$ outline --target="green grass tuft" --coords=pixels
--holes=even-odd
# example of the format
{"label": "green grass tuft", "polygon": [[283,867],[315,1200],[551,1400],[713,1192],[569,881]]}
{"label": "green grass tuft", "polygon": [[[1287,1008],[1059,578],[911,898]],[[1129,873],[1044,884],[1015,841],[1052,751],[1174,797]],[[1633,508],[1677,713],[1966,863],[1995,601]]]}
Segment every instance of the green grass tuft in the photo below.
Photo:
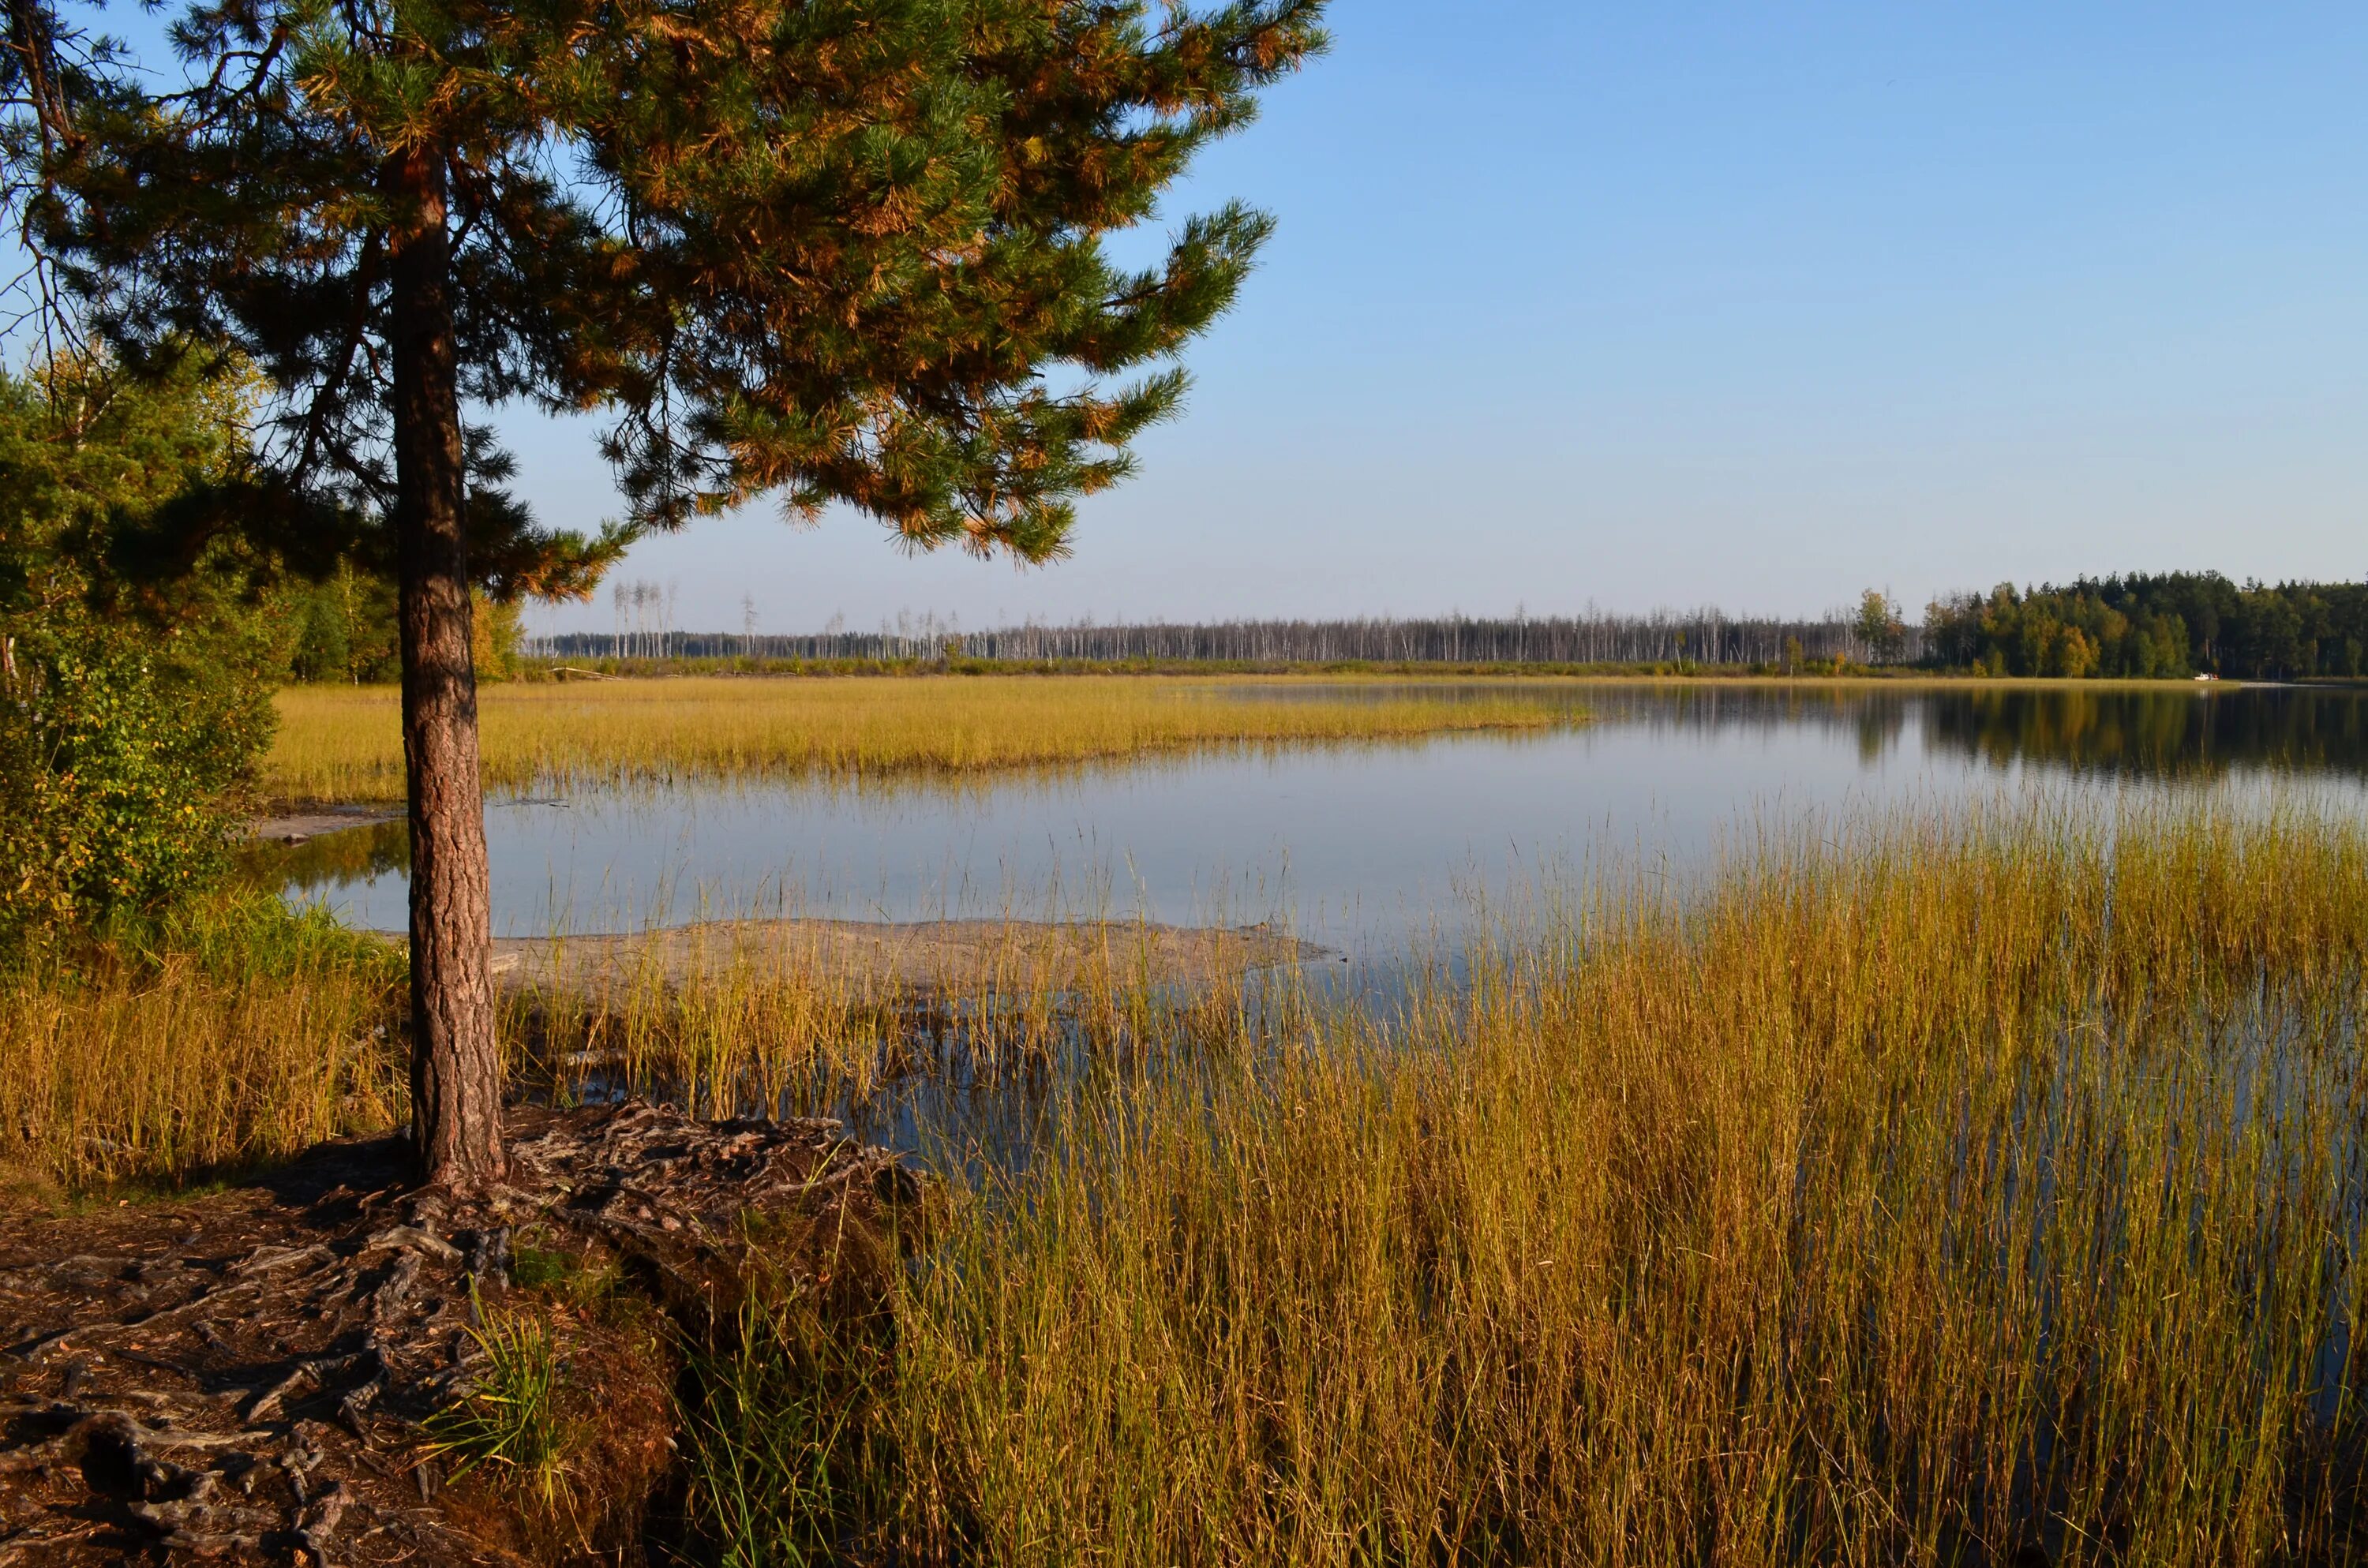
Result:
{"label": "green grass tuft", "polygon": [[483,1468],[496,1471],[504,1484],[527,1495],[547,1511],[556,1511],[567,1497],[572,1427],[561,1410],[562,1358],[551,1325],[528,1312],[486,1309],[479,1302],[481,1326],[469,1331],[483,1358],[471,1392],[427,1418],[423,1455],[451,1460],[455,1482]]}

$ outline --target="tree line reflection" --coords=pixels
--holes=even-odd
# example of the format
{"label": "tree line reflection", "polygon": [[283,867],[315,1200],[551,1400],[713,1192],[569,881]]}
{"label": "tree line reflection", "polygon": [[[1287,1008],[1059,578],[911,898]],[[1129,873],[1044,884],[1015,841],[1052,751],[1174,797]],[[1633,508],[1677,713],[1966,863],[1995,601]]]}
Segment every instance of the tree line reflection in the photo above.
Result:
{"label": "tree line reflection", "polygon": [[2368,772],[2368,690],[2334,687],[2083,687],[1810,685],[1797,687],[1706,683],[1679,687],[1590,687],[1577,696],[1599,723],[1627,729],[1764,734],[1806,730],[1853,736],[1861,757],[1876,761],[1916,733],[1926,750],[2004,767],[2018,763],[2089,773],[2169,776],[2255,767],[2351,775]]}
{"label": "tree line reflection", "polygon": [[2352,691],[2295,687],[2197,693],[2180,690],[1976,689],[1930,697],[1926,729],[1931,749],[1972,755],[1998,766],[2021,762],[2083,771],[2143,775],[2211,774],[2228,768],[2256,767],[2351,775],[2368,771],[2368,700]]}

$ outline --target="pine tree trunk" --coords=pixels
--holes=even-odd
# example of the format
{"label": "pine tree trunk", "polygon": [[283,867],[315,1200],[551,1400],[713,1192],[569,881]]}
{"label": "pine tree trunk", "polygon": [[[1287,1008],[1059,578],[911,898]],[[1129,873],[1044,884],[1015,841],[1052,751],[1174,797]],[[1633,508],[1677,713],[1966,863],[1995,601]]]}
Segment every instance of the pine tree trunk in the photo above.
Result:
{"label": "pine tree trunk", "polygon": [[413,1133],[422,1176],[432,1184],[472,1186],[500,1176],[506,1165],[500,1126],[502,1086],[489,969],[490,918],[463,513],[465,491],[442,163],[429,149],[398,156],[387,168],[390,190],[417,203],[418,223],[394,238],[392,260],[393,420],[404,731],[411,847],[409,928],[413,1023]]}

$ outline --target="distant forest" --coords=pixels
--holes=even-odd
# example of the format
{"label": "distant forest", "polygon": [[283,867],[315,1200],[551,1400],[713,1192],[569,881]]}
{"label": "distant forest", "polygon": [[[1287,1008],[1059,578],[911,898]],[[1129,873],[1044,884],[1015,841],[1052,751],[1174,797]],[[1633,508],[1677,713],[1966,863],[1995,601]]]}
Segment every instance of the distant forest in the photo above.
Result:
{"label": "distant forest", "polygon": [[1959,595],[1929,606],[1923,631],[1923,657],[1937,667],[2019,676],[2173,676],[2209,673],[2236,678],[2286,679],[2368,675],[2368,584],[2237,585],[2217,574],[2128,574],[2021,592],[2003,584],[1986,597]]}
{"label": "distant forest", "polygon": [[2129,575],[1948,597],[1929,605],[1921,626],[1905,621],[1896,605],[1870,590],[1856,609],[1813,619],[1730,618],[1713,610],[1535,617],[1249,620],[1202,623],[1033,624],[967,631],[955,621],[906,615],[871,632],[832,629],[803,635],[679,631],[669,627],[670,605],[609,632],[528,637],[521,653],[550,660],[746,658],[771,662],[963,660],[985,663],[1429,664],[1718,667],[1786,673],[1875,665],[2012,676],[2174,677],[2210,673],[2233,678],[2287,679],[2368,675],[2368,584],[2236,584],[2216,573]]}
{"label": "distant forest", "polygon": [[1871,639],[1859,618],[1839,612],[1820,619],[1734,619],[1704,610],[1630,616],[1247,620],[1206,623],[1031,624],[972,631],[934,617],[904,616],[872,632],[833,629],[811,635],[693,633],[644,623],[616,633],[574,633],[528,638],[528,655],[563,659],[740,657],[803,661],[904,661],[953,657],[991,662],[1198,663],[1254,665],[1364,663],[1713,665],[1797,668],[1890,658],[1920,647],[1915,629],[1891,625]]}

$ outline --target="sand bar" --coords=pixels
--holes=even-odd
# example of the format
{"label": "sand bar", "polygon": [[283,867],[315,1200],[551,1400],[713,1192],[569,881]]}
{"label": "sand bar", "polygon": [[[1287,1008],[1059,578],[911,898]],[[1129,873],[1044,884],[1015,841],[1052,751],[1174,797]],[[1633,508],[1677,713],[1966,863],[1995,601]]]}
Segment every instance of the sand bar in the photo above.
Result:
{"label": "sand bar", "polygon": [[1181,926],[1134,921],[1050,922],[989,919],[889,923],[812,918],[709,922],[628,934],[495,939],[492,952],[496,983],[507,992],[559,991],[595,995],[654,984],[674,988],[695,977],[744,970],[760,979],[793,976],[824,987],[944,996],[1017,989],[1070,989],[1106,979],[1120,983],[1204,983],[1249,971],[1338,958],[1338,953],[1267,926]]}

